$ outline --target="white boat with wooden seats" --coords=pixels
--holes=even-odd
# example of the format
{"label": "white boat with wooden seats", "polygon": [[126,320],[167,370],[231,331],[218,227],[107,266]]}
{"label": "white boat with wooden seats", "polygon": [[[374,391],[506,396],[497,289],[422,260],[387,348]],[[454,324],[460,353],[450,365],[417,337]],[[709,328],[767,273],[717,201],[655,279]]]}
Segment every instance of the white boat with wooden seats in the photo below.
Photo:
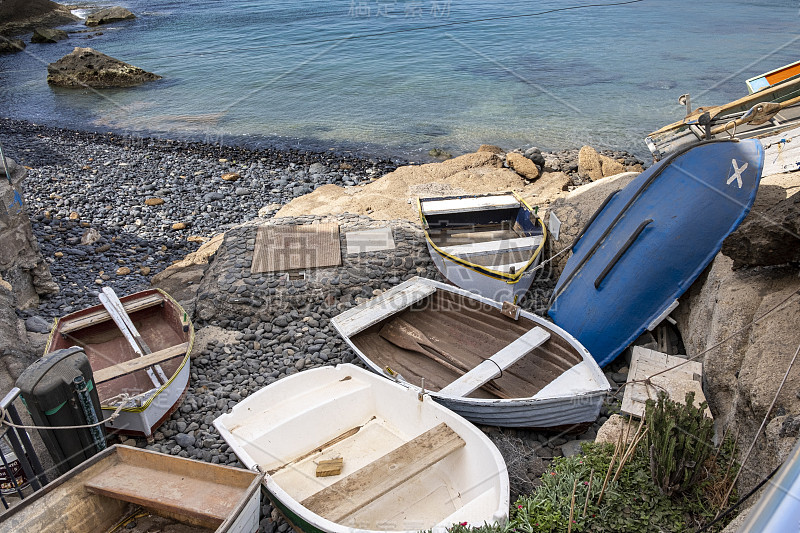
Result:
{"label": "white boat with wooden seats", "polygon": [[511,427],[550,428],[592,422],[596,419],[609,388],[608,382],[592,356],[571,334],[542,318],[508,303],[502,304],[447,284],[415,277],[356,307],[342,313],[332,319],[332,324],[364,363],[375,372],[418,391],[423,389],[439,402],[473,422],[490,425]]}
{"label": "white boat with wooden seats", "polygon": [[229,533],[253,533],[259,528],[261,474],[241,469],[201,462],[120,445],[106,449],[47,485],[0,516],[0,533],[83,533],[128,531],[127,527],[139,526],[135,531],[187,531]]}
{"label": "white boat with wooden seats", "polygon": [[69,314],[56,320],[45,350],[45,354],[73,346],[81,346],[89,359],[102,408],[102,418],[106,418],[116,410],[120,402],[126,403],[117,417],[105,426],[109,431],[151,437],[153,430],[162,423],[179,407],[189,383],[190,367],[190,353],[194,336],[193,326],[186,313],[177,302],[165,292],[158,289],[151,289],[117,299],[112,290],[106,290],[100,295],[102,304]]}
{"label": "white boat with wooden seats", "polygon": [[421,222],[425,232],[427,245],[434,264],[446,279],[457,286],[493,300],[516,303],[528,290],[535,276],[535,267],[539,264],[546,239],[546,230],[544,224],[531,207],[514,192],[498,194],[457,196],[437,198],[419,198],[418,203]]}
{"label": "white boat with wooden seats", "polygon": [[505,462],[494,444],[472,424],[433,401],[428,395],[413,391],[353,365],[345,364],[313,369],[288,376],[252,394],[214,421],[215,428],[246,467],[265,472],[264,484],[273,503],[298,531],[348,533],[355,531],[441,531],[459,522],[473,526],[506,522],[509,508],[509,482]]}

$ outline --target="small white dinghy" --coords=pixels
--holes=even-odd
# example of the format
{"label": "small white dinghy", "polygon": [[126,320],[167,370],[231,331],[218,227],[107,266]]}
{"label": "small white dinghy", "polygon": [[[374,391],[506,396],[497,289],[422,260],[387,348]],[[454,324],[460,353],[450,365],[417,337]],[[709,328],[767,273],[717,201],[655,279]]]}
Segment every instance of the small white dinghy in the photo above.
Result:
{"label": "small white dinghy", "polygon": [[546,228],[534,210],[517,194],[510,192],[500,194],[455,196],[439,198],[418,198],[418,204],[421,223],[425,231],[426,241],[433,262],[444,277],[454,285],[499,302],[506,301],[517,303],[527,292],[533,281],[546,239]]}
{"label": "small white dinghy", "polygon": [[265,472],[264,484],[274,504],[297,530],[351,533],[354,529],[368,531],[417,531],[429,529],[440,531],[460,522],[475,526],[508,520],[509,484],[505,462],[496,447],[479,429],[428,397],[350,364],[341,365],[308,370],[280,380],[252,394],[213,422],[219,433],[246,467]]}

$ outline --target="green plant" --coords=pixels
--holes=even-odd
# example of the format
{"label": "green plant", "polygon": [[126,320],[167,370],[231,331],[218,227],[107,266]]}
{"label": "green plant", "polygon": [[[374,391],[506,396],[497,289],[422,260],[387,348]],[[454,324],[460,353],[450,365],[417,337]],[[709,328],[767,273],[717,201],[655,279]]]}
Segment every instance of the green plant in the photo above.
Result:
{"label": "green plant", "polygon": [[704,463],[714,450],[713,440],[713,422],[703,414],[708,405],[704,402],[694,407],[694,392],[687,393],[685,405],[669,399],[664,392],[659,392],[657,403],[649,398],[646,403],[645,414],[649,429],[647,437],[650,461],[650,470],[653,481],[666,496],[683,492],[696,483],[703,470]]}

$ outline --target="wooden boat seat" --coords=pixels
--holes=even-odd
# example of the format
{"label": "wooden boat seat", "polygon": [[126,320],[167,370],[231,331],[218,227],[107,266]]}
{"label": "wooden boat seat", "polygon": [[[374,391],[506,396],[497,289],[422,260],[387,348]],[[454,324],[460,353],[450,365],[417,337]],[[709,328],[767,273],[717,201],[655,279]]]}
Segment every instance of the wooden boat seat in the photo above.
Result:
{"label": "wooden boat seat", "polygon": [[440,249],[447,254],[465,258],[472,256],[478,256],[505,253],[515,251],[536,250],[541,244],[543,236],[541,234],[532,236],[473,243],[441,247]]}
{"label": "wooden boat seat", "polygon": [[123,462],[122,461],[85,482],[84,486],[89,492],[142,506],[160,512],[186,517],[201,526],[216,529],[231,513],[233,505],[241,498],[242,488],[195,477],[187,484],[187,473],[163,469],[149,468]]}
{"label": "wooden boat seat", "polygon": [[[111,320],[110,314],[104,309],[103,309],[66,321],[62,321],[60,325],[60,333],[68,333],[85,328],[89,326]],[[136,311],[161,304],[165,300],[162,294],[154,294],[146,297],[123,303],[124,310],[129,314]]]}
{"label": "wooden boat seat", "polygon": [[470,394],[500,374],[507,368],[549,339],[550,333],[540,327],[535,327],[530,330],[483,362],[479,364],[471,370],[439,391],[441,395],[456,397],[463,397]]}
{"label": "wooden boat seat", "polygon": [[389,492],[465,445],[464,440],[443,422],[441,424],[411,440],[369,464],[307,498],[301,503],[304,507],[321,516],[334,522],[339,522],[359,509]]}
{"label": "wooden boat seat", "polygon": [[145,356],[136,358],[101,369],[93,372],[94,380],[95,384],[99,384],[134,372],[158,364],[175,357],[185,354],[189,347],[189,343],[185,342],[177,345],[154,352]]}
{"label": "wooden boat seat", "polygon": [[438,215],[479,211],[496,210],[515,208],[522,206],[517,198],[508,194],[502,195],[482,196],[469,198],[427,199],[421,202],[421,207],[422,213],[426,216]]}
{"label": "wooden boat seat", "polygon": [[379,296],[371,300],[362,308],[354,308],[337,315],[335,324],[341,335],[349,337],[418,302],[436,292],[436,287],[428,285],[413,284],[413,285],[402,284],[388,290]]}

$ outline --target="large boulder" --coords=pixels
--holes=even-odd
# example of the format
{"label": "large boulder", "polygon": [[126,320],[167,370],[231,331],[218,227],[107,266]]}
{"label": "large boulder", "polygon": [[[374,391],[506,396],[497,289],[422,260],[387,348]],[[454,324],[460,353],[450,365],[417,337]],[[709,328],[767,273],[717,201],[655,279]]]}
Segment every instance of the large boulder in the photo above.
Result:
{"label": "large boulder", "polygon": [[522,190],[525,185],[524,179],[514,171],[503,167],[503,158],[489,150],[463,155],[443,162],[401,167],[377,180],[362,187],[351,187],[345,188],[334,185],[326,185],[318,188],[311,193],[293,200],[282,208],[274,217],[285,217],[307,215],[324,215],[346,213],[367,215],[374,219],[386,220],[403,219],[415,222],[419,220],[415,198],[419,196],[441,196],[459,194],[476,194],[510,190]]}
{"label": "large boulder", "polygon": [[101,53],[91,48],[84,48],[76,47],[73,51],[56,62],[48,65],[48,75],[47,80],[50,84],[63,87],[91,87],[96,88],[129,87],[162,78],[157,75],[126,63]]}
{"label": "large boulder", "polygon": [[13,53],[19,52],[25,49],[26,45],[23,40],[17,39],[6,39],[4,40],[0,39],[0,54]]}
{"label": "large boulder", "polygon": [[[705,274],[698,279],[680,300],[680,305],[674,313],[688,356],[703,354],[704,376],[704,392],[719,429],[726,428],[729,435],[736,436],[739,450],[747,450],[765,417],[800,342],[800,294],[800,279],[797,268],[789,265],[768,267],[733,269],[733,260],[720,253]],[[797,439],[800,422],[800,364],[795,364],[778,396],[774,409],[769,413],[767,426],[742,473],[739,489],[742,493],[752,487],[786,457]]]}
{"label": "large boulder", "polygon": [[67,39],[68,35],[66,31],[50,28],[36,28],[33,33],[31,40],[32,43],[55,43],[59,41]]}
{"label": "large boulder", "polygon": [[578,175],[583,179],[594,181],[598,180],[602,178],[619,174],[625,171],[624,166],[619,162],[609,157],[600,154],[593,148],[587,145],[582,147],[579,152],[578,161]]}
{"label": "large boulder", "polygon": [[115,7],[105,8],[92,13],[88,16],[85,22],[86,26],[92,27],[136,18],[132,12],[125,8],[116,5]]}
{"label": "large boulder", "polygon": [[16,306],[23,309],[38,306],[39,296],[58,292],[58,287],[53,281],[47,265],[40,251],[36,238],[33,234],[30,222],[24,209],[20,210],[13,206],[15,187],[19,192],[26,173],[24,167],[18,166],[13,160],[5,158],[14,185],[13,189],[5,178],[0,179],[0,196],[6,209],[0,213],[0,275],[10,285]]}
{"label": "large boulder", "polygon": [[515,152],[506,153],[506,161],[509,167],[511,168],[525,179],[531,181],[536,180],[539,176],[539,170],[534,162],[520,153]]}
{"label": "large boulder", "polygon": [[745,266],[768,266],[800,261],[800,184],[800,173],[772,175],[762,179],[753,208],[737,230],[728,237],[723,244],[722,253],[734,260],[734,268]]}
{"label": "large boulder", "polygon": [[[559,240],[550,239],[553,255],[557,254],[572,244],[578,234],[609,195],[625,187],[639,173],[633,172],[626,172],[578,187],[565,196],[557,199],[551,204],[545,217],[545,221],[551,228],[554,221],[550,220],[553,212],[560,223]],[[569,256],[569,252],[565,252],[550,263],[551,274],[555,279],[560,275]]]}
{"label": "large boulder", "polygon": [[0,35],[9,36],[25,34],[37,27],[52,27],[70,23],[79,19],[71,13],[68,7],[48,0],[0,0]]}

